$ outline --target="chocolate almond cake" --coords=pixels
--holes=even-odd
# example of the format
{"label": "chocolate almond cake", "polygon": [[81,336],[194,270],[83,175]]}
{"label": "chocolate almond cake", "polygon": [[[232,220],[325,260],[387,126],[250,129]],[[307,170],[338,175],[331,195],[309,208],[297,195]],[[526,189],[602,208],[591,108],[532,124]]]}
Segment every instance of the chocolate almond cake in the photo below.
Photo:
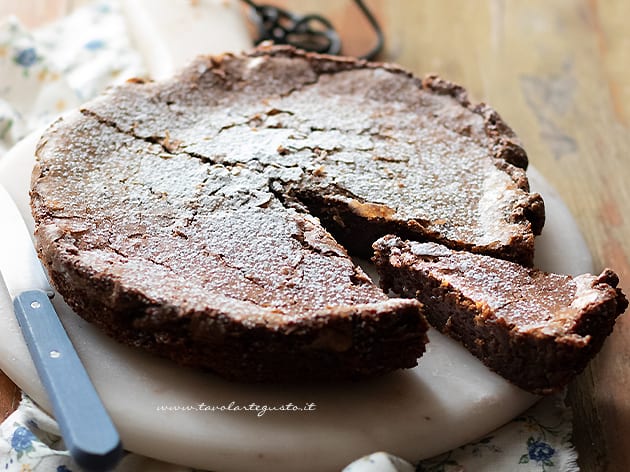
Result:
{"label": "chocolate almond cake", "polygon": [[598,276],[586,274],[575,277],[553,274],[486,256],[451,250],[439,244],[404,241],[392,234],[376,241],[374,259],[381,277],[382,286],[404,296],[418,298],[425,306],[425,313],[430,323],[440,331],[458,340],[490,368],[520,387],[534,393],[550,393],[561,388],[585,368],[586,364],[600,349],[604,340],[612,331],[617,316],[624,312],[629,302],[618,287],[618,276],[608,268]]}
{"label": "chocolate almond cake", "polygon": [[247,380],[306,379],[352,377],[380,373],[396,368],[413,366],[424,350],[426,326],[418,301],[390,299],[366,277],[315,218],[284,205],[269,191],[266,176],[245,167],[214,165],[184,153],[168,153],[163,147],[118,131],[86,114],[78,113],[55,124],[41,144],[32,197],[37,221],[36,235],[40,255],[56,288],[75,311],[118,340],[169,357],[182,364],[208,368],[230,378]]}
{"label": "chocolate almond cake", "polygon": [[57,289],[76,312],[122,342],[150,350],[182,364],[208,368],[230,378],[253,380],[359,377],[414,365],[424,350],[426,324],[419,301],[388,298],[349,258],[347,253],[370,254],[373,240],[390,232],[531,265],[535,238],[545,221],[541,196],[530,193],[525,172],[527,157],[510,129],[489,106],[471,104],[462,88],[431,75],[422,80],[395,66],[305,53],[289,47],[262,47],[247,54],[200,57],[171,80],[156,83],[134,80],[113,89],[49,128],[38,147],[31,192],[39,253]]}

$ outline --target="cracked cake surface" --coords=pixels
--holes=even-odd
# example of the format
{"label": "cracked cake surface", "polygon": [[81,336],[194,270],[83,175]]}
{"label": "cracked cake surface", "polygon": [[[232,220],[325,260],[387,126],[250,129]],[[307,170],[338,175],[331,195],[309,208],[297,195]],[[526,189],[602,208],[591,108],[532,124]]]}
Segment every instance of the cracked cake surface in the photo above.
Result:
{"label": "cracked cake surface", "polygon": [[200,57],[172,79],[157,83],[133,80],[84,105],[80,110],[56,122],[39,142],[31,192],[39,253],[55,286],[76,312],[118,339],[171,358],[183,364],[206,367],[228,377],[246,380],[357,377],[415,365],[424,348],[427,327],[419,301],[388,298],[350,259],[346,250],[366,256],[374,239],[390,231],[531,265],[534,235],[542,229],[545,208],[539,195],[530,193],[525,172],[527,158],[512,131],[489,106],[471,104],[462,88],[433,76],[420,80],[395,66],[304,53],[288,47],[265,47],[239,55]]}
{"label": "cracked cake surface", "polygon": [[618,276],[608,268],[599,275],[583,274],[575,277],[550,273],[486,256],[451,250],[439,244],[405,241],[390,234],[375,242],[375,262],[384,288],[405,296],[416,298],[424,304],[427,318],[434,327],[458,340],[489,367],[515,384],[534,393],[549,393],[559,390],[584,369],[587,363],[600,349],[605,339],[612,331],[616,318],[626,310],[628,303],[618,284]]}
{"label": "cracked cake surface", "polygon": [[161,144],[168,153],[184,153],[223,167],[245,166],[264,175],[269,188],[258,188],[317,215],[339,240],[356,253],[371,257],[371,244],[379,236],[394,232],[439,242],[449,246],[529,264],[533,261],[534,235],[541,231],[544,221],[544,204],[539,195],[530,193],[526,175],[527,157],[515,135],[494,110],[483,104],[471,104],[462,88],[432,75],[420,80],[396,66],[302,53],[289,47],[260,48],[242,56],[201,57],[169,82],[132,84],[120,87],[85,106],[82,112],[133,136]]}

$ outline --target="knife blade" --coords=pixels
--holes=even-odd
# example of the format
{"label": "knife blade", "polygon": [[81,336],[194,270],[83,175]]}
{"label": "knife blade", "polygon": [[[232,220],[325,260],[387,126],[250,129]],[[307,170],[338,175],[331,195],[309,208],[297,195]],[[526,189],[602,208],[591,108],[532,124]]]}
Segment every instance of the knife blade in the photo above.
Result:
{"label": "knife blade", "polygon": [[50,300],[54,293],[38,258],[28,230],[18,209],[8,192],[0,185],[0,213],[3,223],[0,233],[0,278],[4,283],[13,302],[14,311],[30,353],[53,408],[54,415],[58,422],[65,444],[73,458],[81,467],[93,471],[104,471],[113,469],[123,455],[122,443],[116,429],[62,325]]}

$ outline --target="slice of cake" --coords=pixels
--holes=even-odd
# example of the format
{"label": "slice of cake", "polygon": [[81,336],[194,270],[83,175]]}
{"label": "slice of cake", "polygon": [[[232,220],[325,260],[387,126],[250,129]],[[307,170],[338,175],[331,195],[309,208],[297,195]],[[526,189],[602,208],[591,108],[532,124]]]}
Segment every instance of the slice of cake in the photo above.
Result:
{"label": "slice of cake", "polygon": [[524,169],[528,161],[514,134],[488,106],[470,104],[462,88],[432,76],[421,81],[396,66],[304,53],[289,47],[271,47],[239,55],[199,58],[170,81],[156,83],[134,80],[107,93],[49,128],[39,144],[31,192],[39,253],[57,289],[75,311],[120,341],[164,355],[182,364],[208,368],[227,377],[246,380],[307,379],[357,377],[413,366],[424,350],[426,324],[419,301],[391,300],[352,263],[346,251],[369,254],[375,238],[392,231],[529,264],[533,257],[533,240],[545,221],[541,196],[529,193]]}
{"label": "slice of cake", "polygon": [[627,308],[628,302],[618,287],[618,277],[608,268],[598,276],[586,274],[575,277],[547,273],[490,257],[451,250],[439,244],[404,241],[390,234],[374,243],[376,253],[374,259],[381,277],[382,286],[404,296],[418,298],[425,306],[425,313],[430,323],[440,331],[458,340],[490,368],[520,387],[535,393],[549,393],[562,387],[583,370],[587,363],[600,349],[604,340],[612,331],[616,318]]}

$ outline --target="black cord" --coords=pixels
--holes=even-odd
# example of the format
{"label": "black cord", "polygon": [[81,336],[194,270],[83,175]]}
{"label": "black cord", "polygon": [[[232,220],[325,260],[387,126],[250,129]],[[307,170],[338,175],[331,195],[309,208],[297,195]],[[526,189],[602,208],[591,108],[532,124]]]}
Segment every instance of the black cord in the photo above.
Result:
{"label": "black cord", "polygon": [[[269,5],[260,5],[251,0],[241,0],[252,8],[258,31],[257,44],[264,41],[270,40],[278,44],[288,44],[309,51],[336,55],[341,52],[341,40],[331,22],[324,17],[318,14],[298,15],[281,8]],[[360,57],[364,59],[371,60],[381,52],[384,44],[384,35],[375,17],[362,0],[354,0],[357,6],[367,19],[376,36],[376,44],[370,51]]]}
{"label": "black cord", "polygon": [[377,40],[375,46],[367,53],[360,57],[365,59],[370,60],[376,57],[380,53],[383,48],[384,44],[384,35],[376,19],[372,13],[364,3],[363,0],[355,0],[357,7],[361,10],[372,27],[376,35]]}

